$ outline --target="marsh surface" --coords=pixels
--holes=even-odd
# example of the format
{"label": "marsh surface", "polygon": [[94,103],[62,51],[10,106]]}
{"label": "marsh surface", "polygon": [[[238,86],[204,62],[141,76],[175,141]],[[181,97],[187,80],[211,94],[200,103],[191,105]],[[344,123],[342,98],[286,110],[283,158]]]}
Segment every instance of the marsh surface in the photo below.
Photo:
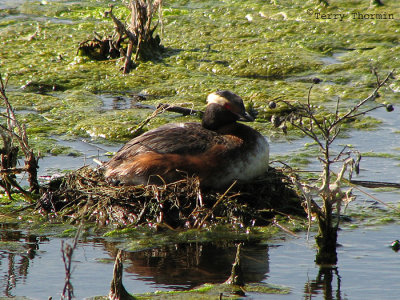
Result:
{"label": "marsh surface", "polygon": [[[31,143],[45,157],[39,162],[41,175],[46,176],[92,163],[93,158],[107,159],[104,153],[117,150],[141,121],[151,114],[158,103],[169,103],[203,110],[206,94],[217,89],[229,89],[240,95],[259,112],[257,121],[252,125],[270,138],[272,159],[278,159],[307,171],[320,171],[316,147],[290,126],[286,136],[269,122],[271,115],[280,112],[268,108],[269,101],[281,97],[293,101],[305,101],[313,77],[322,78],[322,83],[314,87],[311,99],[324,116],[327,110],[333,111],[339,96],[344,109],[363,99],[373,90],[376,79],[370,71],[375,67],[383,78],[392,69],[400,69],[399,53],[400,5],[397,0],[387,0],[382,8],[368,7],[369,2],[337,0],[328,8],[314,5],[316,1],[263,1],[255,0],[165,1],[162,44],[167,48],[162,57],[141,64],[127,76],[120,73],[121,61],[92,61],[76,54],[79,42],[92,38],[94,30],[104,35],[112,31],[113,23],[102,17],[108,1],[0,1],[0,73],[9,75],[8,96],[21,120],[27,125]],[[398,230],[399,214],[399,193],[397,189],[360,189],[356,202],[350,204],[345,213],[347,217],[339,234],[339,261],[337,269],[320,270],[314,263],[314,240],[307,241],[302,233],[296,238],[281,233],[275,238],[260,244],[248,242],[245,247],[248,280],[280,285],[291,289],[288,295],[267,295],[271,299],[397,299],[400,292],[397,279],[399,254],[390,249],[390,242],[400,238]],[[0,298],[17,297],[34,299],[59,298],[64,284],[64,273],[60,250],[61,240],[72,241],[68,229],[55,232],[45,226],[37,227],[29,218],[9,219],[7,212],[7,198],[2,198],[0,204],[6,211],[0,213]],[[182,290],[207,282],[222,282],[227,278],[234,255],[234,242],[220,240],[162,245],[139,251],[126,251],[124,282],[128,292],[139,293],[161,290]],[[349,124],[338,140],[335,152],[347,145],[362,152],[361,174],[353,179],[400,183],[400,139],[399,80],[395,79],[381,90],[377,103],[394,103],[395,112],[376,111],[368,117]],[[107,294],[112,275],[113,262],[117,247],[126,247],[124,238],[108,238],[97,232],[79,243],[75,255],[72,281],[76,299]],[[173,121],[198,121],[197,117],[165,112],[145,126],[145,130]],[[352,12],[393,14],[395,19],[351,19]],[[331,19],[317,19],[315,13],[343,13],[347,16],[343,21]],[[252,294],[247,299],[262,299],[266,296]],[[115,7],[116,15],[123,16],[124,9]]]}

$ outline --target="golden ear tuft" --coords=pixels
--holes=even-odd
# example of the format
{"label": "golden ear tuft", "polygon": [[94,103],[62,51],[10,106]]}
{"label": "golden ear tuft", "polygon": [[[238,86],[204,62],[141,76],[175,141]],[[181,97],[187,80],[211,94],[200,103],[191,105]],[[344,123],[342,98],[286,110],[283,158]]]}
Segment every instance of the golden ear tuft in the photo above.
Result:
{"label": "golden ear tuft", "polygon": [[209,104],[213,103],[218,104],[222,106],[223,106],[230,101],[229,100],[214,92],[214,93],[209,94],[207,98],[207,103]]}

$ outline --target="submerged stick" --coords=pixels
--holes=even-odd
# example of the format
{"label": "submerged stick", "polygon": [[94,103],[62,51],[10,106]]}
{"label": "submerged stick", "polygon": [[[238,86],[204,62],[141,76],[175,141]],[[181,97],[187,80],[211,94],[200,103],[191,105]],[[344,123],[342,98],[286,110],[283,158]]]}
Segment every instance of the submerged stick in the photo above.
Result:
{"label": "submerged stick", "polygon": [[189,108],[187,108],[179,106],[175,106],[167,104],[160,103],[157,107],[158,108],[163,108],[164,110],[179,113],[183,115],[183,116],[190,115],[199,114],[203,114],[203,112]]}
{"label": "submerged stick", "polygon": [[383,182],[371,181],[352,180],[351,179],[350,183],[361,186],[371,188],[381,188],[385,187],[400,188],[400,183]]}
{"label": "submerged stick", "polygon": [[232,267],[231,276],[225,281],[225,285],[226,284],[241,286],[241,287],[245,285],[243,272],[241,267],[240,258],[242,242],[241,244],[238,244],[237,249],[235,261]]}
{"label": "submerged stick", "polygon": [[114,267],[113,274],[113,278],[111,284],[110,292],[108,298],[111,300],[134,300],[135,298],[128,293],[123,285],[122,280],[123,274],[122,253],[120,249],[116,257]]}

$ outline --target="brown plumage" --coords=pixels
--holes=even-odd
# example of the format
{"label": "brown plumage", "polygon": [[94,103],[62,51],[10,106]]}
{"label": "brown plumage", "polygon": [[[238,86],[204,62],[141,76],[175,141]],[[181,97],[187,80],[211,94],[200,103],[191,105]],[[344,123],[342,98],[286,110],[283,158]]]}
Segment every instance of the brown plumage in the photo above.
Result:
{"label": "brown plumage", "polygon": [[269,150],[267,141],[262,135],[253,129],[235,121],[244,118],[251,120],[250,116],[246,114],[242,99],[238,96],[228,91],[219,91],[209,95],[207,100],[208,104],[201,123],[174,123],[165,125],[147,132],[133,139],[121,148],[116,154],[105,166],[105,175],[107,179],[115,183],[132,184],[160,184],[172,182],[188,176],[197,175],[200,179],[202,185],[216,188],[226,186],[236,179],[241,180],[248,180],[264,172],[268,167]]}

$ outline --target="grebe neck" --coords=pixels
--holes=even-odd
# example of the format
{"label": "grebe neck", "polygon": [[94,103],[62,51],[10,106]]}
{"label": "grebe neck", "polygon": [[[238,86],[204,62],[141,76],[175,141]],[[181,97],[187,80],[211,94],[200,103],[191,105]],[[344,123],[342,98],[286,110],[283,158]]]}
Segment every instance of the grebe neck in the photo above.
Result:
{"label": "grebe neck", "polygon": [[229,124],[234,123],[240,118],[235,114],[231,112],[223,107],[217,104],[212,103],[207,106],[207,107],[203,116],[202,121],[202,126],[207,129],[212,130],[217,130],[222,127]]}

